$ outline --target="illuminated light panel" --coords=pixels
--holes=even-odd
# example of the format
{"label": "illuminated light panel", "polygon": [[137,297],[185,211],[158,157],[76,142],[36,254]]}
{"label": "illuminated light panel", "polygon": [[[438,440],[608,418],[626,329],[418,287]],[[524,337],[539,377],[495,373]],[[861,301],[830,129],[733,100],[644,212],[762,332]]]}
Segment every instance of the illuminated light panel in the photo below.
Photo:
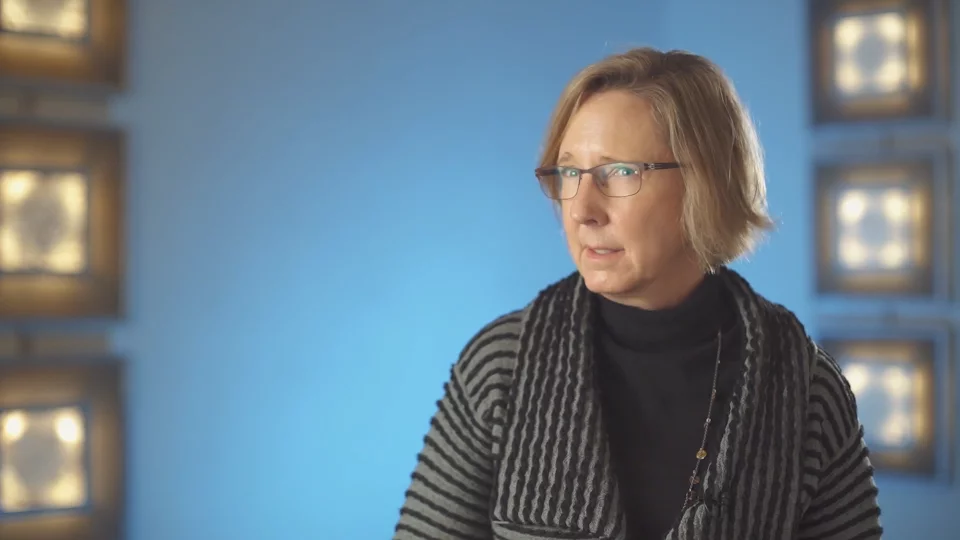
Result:
{"label": "illuminated light panel", "polygon": [[940,246],[944,241],[940,216],[934,214],[942,206],[936,200],[943,188],[941,177],[945,165],[936,158],[915,156],[898,159],[855,161],[817,165],[816,177],[817,289],[825,294],[936,296],[946,293],[939,266],[945,263]]}
{"label": "illuminated light panel", "polygon": [[926,411],[924,404],[929,398],[930,387],[924,372],[908,361],[891,361],[887,359],[872,360],[851,360],[844,363],[842,369],[857,399],[860,418],[864,426],[865,436],[868,446],[877,451],[909,451],[925,439],[931,420],[925,417]]}
{"label": "illuminated light panel", "polygon": [[814,122],[820,124],[851,122],[887,121],[899,118],[949,118],[949,55],[948,0],[824,0],[808,3],[810,8],[811,79]]}
{"label": "illuminated light panel", "polygon": [[89,31],[89,0],[0,0],[0,29],[7,32],[38,35],[68,40],[77,40],[85,38]]}
{"label": "illuminated light panel", "polygon": [[923,197],[918,191],[899,187],[874,187],[846,186],[837,193],[836,208],[837,229],[835,251],[835,259],[845,271],[900,271],[909,270],[923,264],[923,247],[916,245],[917,233],[926,217]]}
{"label": "illuminated light panel", "polygon": [[37,410],[15,409],[0,412],[0,515],[41,511],[78,509],[86,506],[89,501],[86,465],[86,424],[82,409],[76,407]]}
{"label": "illuminated light panel", "polygon": [[841,96],[848,97],[881,96],[905,93],[911,88],[911,79],[916,79],[916,74],[911,74],[910,48],[911,32],[906,15],[901,12],[892,11],[880,13],[848,15],[837,18],[832,31],[835,63],[833,73],[834,84]]}
{"label": "illuminated light panel", "polygon": [[50,173],[28,170],[0,171],[0,273],[39,273],[59,275],[76,275],[84,272],[88,265],[87,231],[88,227],[88,184],[85,176],[75,172]]}
{"label": "illuminated light panel", "polygon": [[869,329],[851,330],[855,333],[864,332],[858,338],[845,331],[843,338],[837,334],[820,342],[836,360],[856,399],[858,418],[863,427],[864,439],[871,452],[871,461],[877,469],[934,477],[946,473],[944,457],[949,454],[949,417],[939,413],[947,397],[939,393],[945,389],[941,375],[949,358],[949,329],[938,324],[931,327],[909,329],[899,326],[875,326]]}

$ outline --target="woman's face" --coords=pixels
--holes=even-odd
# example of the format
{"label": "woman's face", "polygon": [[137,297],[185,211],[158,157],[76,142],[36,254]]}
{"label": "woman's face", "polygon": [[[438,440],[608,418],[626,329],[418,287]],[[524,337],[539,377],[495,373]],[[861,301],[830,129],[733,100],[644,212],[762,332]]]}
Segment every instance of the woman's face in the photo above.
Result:
{"label": "woman's face", "polygon": [[[561,201],[564,228],[571,255],[588,288],[615,301],[648,309],[659,309],[680,302],[703,275],[684,239],[681,222],[684,185],[679,168],[643,172],[640,190],[635,195],[611,198],[600,191],[592,174],[583,175],[576,197]],[[674,162],[675,158],[657,129],[649,104],[645,99],[624,91],[608,91],[590,97],[571,118],[559,150],[558,165],[585,169],[612,162]]]}

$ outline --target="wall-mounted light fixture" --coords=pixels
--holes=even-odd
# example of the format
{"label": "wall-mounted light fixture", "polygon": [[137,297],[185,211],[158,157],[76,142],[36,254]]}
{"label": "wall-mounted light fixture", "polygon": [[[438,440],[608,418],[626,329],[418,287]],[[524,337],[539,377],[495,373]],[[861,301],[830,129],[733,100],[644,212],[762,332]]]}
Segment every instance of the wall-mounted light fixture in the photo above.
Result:
{"label": "wall-mounted light fixture", "polygon": [[947,274],[944,270],[947,237],[942,214],[945,208],[947,174],[946,162],[939,157],[921,156],[864,160],[846,158],[842,161],[824,161],[817,165],[815,209],[817,290],[822,294],[889,296],[936,297],[947,294]]}
{"label": "wall-mounted light fixture", "polygon": [[123,84],[126,41],[126,0],[0,0],[0,81],[29,86],[64,86],[90,88],[102,91],[112,91],[120,88]]}
{"label": "wall-mounted light fixture", "polygon": [[61,40],[82,40],[88,38],[90,27],[89,22],[90,0],[0,0],[0,30],[16,34],[40,36],[47,38]]}
{"label": "wall-mounted light fixture", "polygon": [[833,327],[821,344],[835,358],[857,399],[858,411],[874,465],[879,469],[929,476],[941,476],[948,462],[944,445],[950,439],[949,414],[953,392],[949,375],[950,343],[948,330],[937,326],[909,328],[883,325],[846,329]]}
{"label": "wall-mounted light fixture", "polygon": [[0,517],[56,510],[84,510],[89,502],[88,453],[86,437],[87,420],[83,408],[77,405],[51,406],[39,408],[15,408],[0,412]]}
{"label": "wall-mounted light fixture", "polygon": [[813,0],[811,4],[812,88],[814,119],[817,123],[934,116],[944,112],[948,94],[949,68],[946,56],[949,46],[948,20],[946,4],[941,0]]}
{"label": "wall-mounted light fixture", "polygon": [[115,131],[41,127],[3,121],[0,125],[0,298],[0,319],[115,318],[121,314],[122,250],[122,136]]}
{"label": "wall-mounted light fixture", "polygon": [[88,269],[89,253],[88,224],[90,219],[88,202],[89,178],[84,171],[0,170],[0,274],[36,273],[55,275],[81,275]]}
{"label": "wall-mounted light fixture", "polygon": [[112,359],[99,360],[31,361],[7,360],[0,362],[0,538],[15,540],[42,538],[53,540],[113,540],[121,537],[124,489],[123,410],[121,399],[122,373],[120,362]]}

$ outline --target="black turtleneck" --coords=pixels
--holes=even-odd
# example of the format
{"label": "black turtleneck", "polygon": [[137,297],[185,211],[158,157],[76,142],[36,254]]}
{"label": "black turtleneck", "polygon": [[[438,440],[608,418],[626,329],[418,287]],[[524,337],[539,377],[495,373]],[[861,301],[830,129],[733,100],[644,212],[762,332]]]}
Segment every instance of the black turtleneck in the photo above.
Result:
{"label": "black turtleneck", "polygon": [[715,457],[730,395],[739,378],[742,353],[740,318],[732,296],[717,275],[709,275],[680,306],[664,310],[648,311],[616,303],[599,296],[598,366],[600,387],[613,455],[618,468],[621,492],[627,513],[629,538],[646,540],[663,538],[679,517],[702,438],[716,360],[718,330],[722,335],[721,361],[717,395],[708,445],[708,460]]}

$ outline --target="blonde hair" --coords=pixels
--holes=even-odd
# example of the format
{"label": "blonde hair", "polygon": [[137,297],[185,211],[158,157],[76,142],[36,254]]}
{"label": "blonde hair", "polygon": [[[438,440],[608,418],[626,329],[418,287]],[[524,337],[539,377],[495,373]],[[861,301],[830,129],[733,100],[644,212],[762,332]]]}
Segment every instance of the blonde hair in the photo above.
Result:
{"label": "blonde hair", "polygon": [[626,90],[646,99],[651,106],[656,124],[662,129],[675,158],[680,164],[685,187],[682,221],[685,238],[705,269],[712,269],[729,263],[749,253],[762,233],[774,226],[766,211],[766,192],[762,154],[754,126],[732,84],[716,64],[701,56],[681,51],[664,52],[645,47],[610,56],[581,70],[567,85],[558,102],[551,118],[540,162],[541,167],[556,166],[561,142],[571,117],[589,97],[608,90]]}

